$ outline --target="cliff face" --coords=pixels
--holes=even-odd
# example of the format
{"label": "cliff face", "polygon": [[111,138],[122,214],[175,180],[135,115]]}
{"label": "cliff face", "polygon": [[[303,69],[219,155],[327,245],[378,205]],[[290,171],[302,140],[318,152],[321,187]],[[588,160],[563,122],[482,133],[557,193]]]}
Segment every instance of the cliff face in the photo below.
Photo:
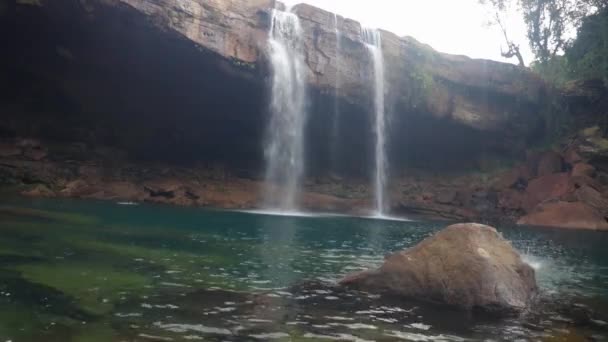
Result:
{"label": "cliff face", "polygon": [[[269,94],[267,44],[272,8],[283,6],[273,0],[160,0],[4,1],[0,31],[9,43],[1,65],[9,76],[4,83],[6,100],[0,101],[7,112],[16,113],[0,130],[17,136],[40,135],[123,147],[138,157],[152,158],[160,156],[197,161],[231,163],[237,160],[247,169],[260,168]],[[471,164],[479,156],[497,152],[511,155],[521,153],[542,123],[539,114],[545,89],[543,83],[530,72],[508,64],[443,54],[410,38],[403,38],[382,30],[383,51],[386,68],[386,99],[390,122],[391,165],[396,169],[412,164],[429,165],[434,163],[458,165]],[[320,173],[328,171],[332,157],[350,173],[366,173],[372,153],[372,66],[369,53],[361,40],[361,24],[308,5],[298,5],[293,10],[300,17],[303,28],[310,97],[307,153],[311,170]],[[336,107],[339,113],[336,156],[330,156],[330,121],[336,121]],[[46,113],[29,107],[30,83],[38,84],[34,96],[45,98],[39,105]],[[37,120],[24,122],[22,112],[33,113]],[[57,130],[58,117],[65,126]]]}
{"label": "cliff face", "polygon": [[[395,116],[406,116],[411,113],[449,120],[477,130],[491,132],[498,145],[512,149],[522,148],[524,143],[539,125],[539,113],[545,88],[541,80],[530,72],[509,64],[444,54],[407,37],[402,38],[383,30],[382,37],[387,79],[388,101]],[[203,48],[210,50],[239,65],[260,68],[264,66],[271,7],[280,6],[272,0],[244,1],[240,0],[163,0],[159,1],[139,0],[119,0],[123,3],[147,15],[161,27],[177,32]],[[370,76],[372,71],[370,58],[361,40],[361,24],[305,4],[293,8],[302,21],[309,83],[318,91],[342,97],[345,101],[365,106],[371,101]]]}

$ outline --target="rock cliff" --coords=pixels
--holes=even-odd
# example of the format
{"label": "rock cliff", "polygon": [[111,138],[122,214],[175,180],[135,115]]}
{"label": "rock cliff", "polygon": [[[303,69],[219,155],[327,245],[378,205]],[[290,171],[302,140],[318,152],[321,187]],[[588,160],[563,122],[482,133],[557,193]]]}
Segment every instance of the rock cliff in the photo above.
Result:
{"label": "rock cliff", "polygon": [[[512,149],[514,141],[520,148],[540,123],[539,113],[545,88],[543,82],[529,71],[508,64],[440,53],[408,37],[400,37],[382,30],[383,51],[387,69],[388,99],[396,116],[417,113],[454,121],[477,130],[493,132],[496,140],[506,139],[504,146]],[[126,5],[144,14],[164,29],[172,30],[201,47],[214,52],[238,65],[252,68],[264,68],[271,9],[282,5],[272,0],[245,1],[241,0],[117,0],[118,4]],[[370,74],[372,70],[370,58],[361,40],[361,25],[357,22],[302,3],[292,10],[300,17],[304,31],[305,50],[309,84],[318,91],[337,95],[349,102],[361,104],[371,101]]]}

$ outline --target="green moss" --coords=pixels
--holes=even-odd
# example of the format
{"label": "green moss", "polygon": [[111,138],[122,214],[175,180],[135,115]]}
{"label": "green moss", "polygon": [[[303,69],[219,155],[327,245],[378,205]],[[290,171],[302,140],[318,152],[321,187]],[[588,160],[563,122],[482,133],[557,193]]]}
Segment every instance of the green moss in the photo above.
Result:
{"label": "green moss", "polygon": [[50,211],[26,208],[6,206],[2,206],[0,209],[0,214],[3,215],[17,217],[41,219],[79,225],[93,225],[99,222],[97,218],[90,216],[79,214],[62,212]]}
{"label": "green moss", "polygon": [[74,298],[83,310],[92,314],[99,315],[107,313],[113,309],[113,305],[121,296],[121,292],[142,292],[150,282],[144,277],[131,272],[121,272],[109,267],[94,265],[87,263],[66,263],[64,264],[33,264],[17,266],[15,269],[20,272],[23,278],[31,282],[51,287]]}
{"label": "green moss", "polygon": [[210,254],[196,254],[165,248],[151,248],[128,244],[121,244],[102,241],[90,240],[72,240],[71,242],[76,246],[83,249],[112,254],[132,259],[142,259],[156,263],[168,267],[178,267],[182,266],[191,268],[195,261],[199,267],[201,265],[215,266],[219,267],[228,266],[238,261],[228,255]]}
{"label": "green moss", "polygon": [[407,97],[408,105],[413,108],[418,108],[426,103],[430,95],[432,90],[435,86],[434,78],[424,65],[416,65],[410,64],[406,76],[409,81],[409,87],[407,90]]}
{"label": "green moss", "polygon": [[70,241],[81,250],[93,251],[103,256],[106,260],[110,260],[114,259],[120,262],[131,262],[135,260],[153,266],[160,266],[167,270],[172,270],[179,271],[178,277],[181,279],[178,282],[197,287],[204,286],[215,286],[226,289],[232,289],[245,290],[244,285],[236,283],[230,280],[219,277],[211,276],[212,271],[209,269],[231,268],[238,264],[238,260],[235,254],[228,251],[224,251],[220,253],[208,254],[197,254],[185,252],[164,248],[150,248],[134,245],[118,244],[104,241],[82,240]]}

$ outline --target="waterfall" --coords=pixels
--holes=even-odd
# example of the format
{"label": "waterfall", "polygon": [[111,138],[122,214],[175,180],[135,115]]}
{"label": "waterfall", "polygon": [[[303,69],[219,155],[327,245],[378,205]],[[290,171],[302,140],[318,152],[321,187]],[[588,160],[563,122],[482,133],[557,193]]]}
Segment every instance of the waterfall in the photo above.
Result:
{"label": "waterfall", "polygon": [[297,209],[297,196],[304,170],[304,129],[306,122],[306,85],[304,61],[302,46],[302,31],[298,17],[293,13],[273,10],[271,27],[269,34],[269,45],[272,74],[272,90],[270,106],[271,116],[268,126],[265,152],[266,162],[266,178],[267,184],[277,184],[279,188],[267,192],[266,199],[266,206],[283,211],[293,211]]}
{"label": "waterfall", "polygon": [[338,24],[338,15],[334,14],[335,35],[336,43],[335,47],[336,49],[335,61],[336,65],[335,86],[335,91],[331,137],[331,148],[330,155],[331,169],[334,173],[338,171],[339,161],[338,157],[339,153],[340,118],[340,108],[339,101],[341,81],[341,62],[340,58],[341,44],[341,37]]}
{"label": "waterfall", "polygon": [[376,140],[375,145],[375,162],[374,181],[376,216],[383,216],[387,215],[385,191],[387,183],[387,173],[388,165],[386,149],[386,135],[385,100],[384,96],[385,92],[384,63],[381,36],[379,31],[374,29],[363,29],[362,38],[368,50],[373,62],[374,88],[374,110],[375,114],[374,131]]}

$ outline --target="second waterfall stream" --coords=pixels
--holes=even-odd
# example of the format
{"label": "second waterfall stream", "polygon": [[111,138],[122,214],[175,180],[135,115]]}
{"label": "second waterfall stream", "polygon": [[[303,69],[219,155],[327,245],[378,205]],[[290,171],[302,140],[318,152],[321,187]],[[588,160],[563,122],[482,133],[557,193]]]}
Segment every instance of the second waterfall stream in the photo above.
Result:
{"label": "second waterfall stream", "polygon": [[386,146],[386,123],[385,100],[385,74],[381,35],[378,30],[365,28],[362,32],[362,38],[369,52],[373,65],[373,86],[374,92],[373,96],[374,106],[374,131],[376,140],[375,145],[374,183],[375,199],[375,216],[382,217],[386,216],[388,211],[385,192],[387,184],[388,164]]}

